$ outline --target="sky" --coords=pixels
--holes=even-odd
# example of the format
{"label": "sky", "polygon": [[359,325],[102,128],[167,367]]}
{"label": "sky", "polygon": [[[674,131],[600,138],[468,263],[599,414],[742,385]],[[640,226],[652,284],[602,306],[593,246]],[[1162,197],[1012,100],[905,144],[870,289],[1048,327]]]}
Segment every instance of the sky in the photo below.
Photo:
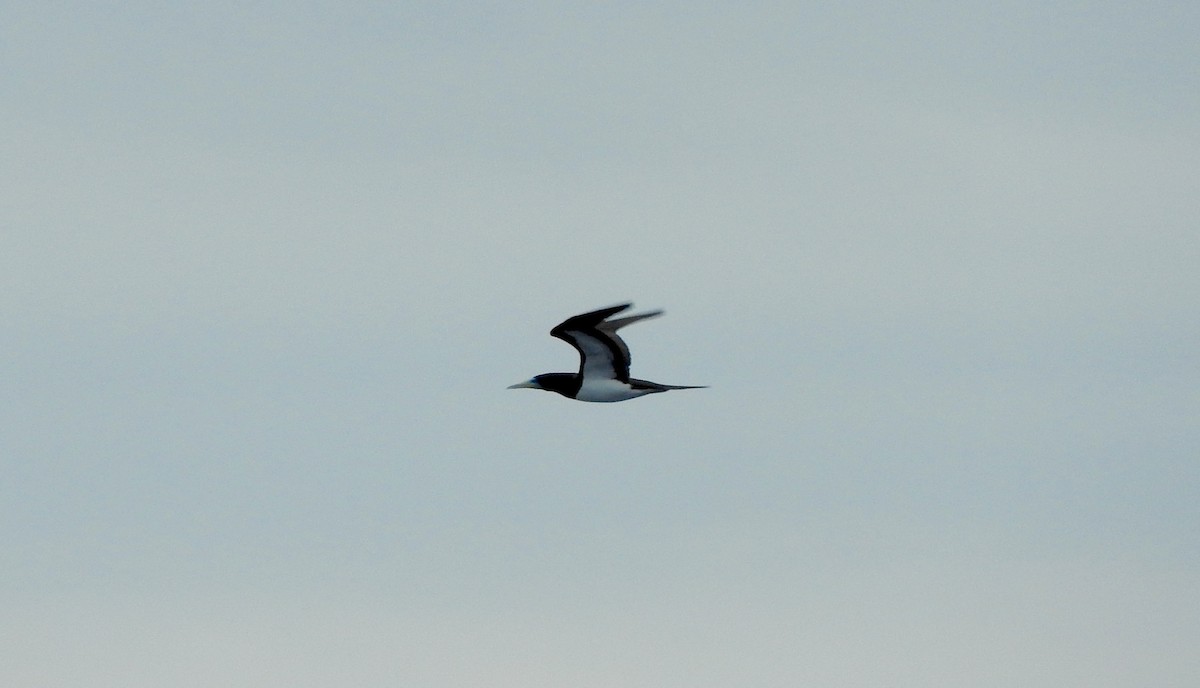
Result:
{"label": "sky", "polygon": [[[655,3],[134,3],[9,3],[0,8],[0,197],[0,542],[0,684],[18,686],[510,686],[635,687],[780,686],[1182,687],[1200,685],[1200,155],[1200,5],[1173,2]],[[624,330],[638,378],[712,387],[599,405],[506,386],[542,372],[575,370],[576,354],[547,331],[566,316],[629,300],[667,315]]]}

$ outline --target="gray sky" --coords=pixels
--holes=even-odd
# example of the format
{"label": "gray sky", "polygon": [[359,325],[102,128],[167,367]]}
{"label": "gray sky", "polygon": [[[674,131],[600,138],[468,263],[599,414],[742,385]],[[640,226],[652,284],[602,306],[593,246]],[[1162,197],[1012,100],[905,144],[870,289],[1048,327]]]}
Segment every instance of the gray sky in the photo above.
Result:
{"label": "gray sky", "polygon": [[[615,3],[589,8],[550,4],[127,3],[23,3],[1,9],[0,346],[3,350],[0,516],[0,684],[18,686],[834,686],[1192,686],[1200,684],[1200,317],[1200,6],[1187,3],[886,3],[841,7],[787,3]],[[574,352],[546,334],[562,317],[629,299],[668,316],[627,330],[638,377],[713,387],[602,406],[504,387],[537,373],[575,368]]]}

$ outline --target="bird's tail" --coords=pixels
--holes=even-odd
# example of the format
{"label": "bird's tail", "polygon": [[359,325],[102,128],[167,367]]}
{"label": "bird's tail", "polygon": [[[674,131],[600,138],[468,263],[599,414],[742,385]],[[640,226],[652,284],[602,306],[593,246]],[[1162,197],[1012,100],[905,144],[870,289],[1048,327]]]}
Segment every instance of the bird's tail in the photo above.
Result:
{"label": "bird's tail", "polygon": [[705,388],[709,386],[695,386],[671,385],[636,379],[631,379],[630,384],[635,389],[649,390],[652,392],[663,392],[671,390],[696,389]]}

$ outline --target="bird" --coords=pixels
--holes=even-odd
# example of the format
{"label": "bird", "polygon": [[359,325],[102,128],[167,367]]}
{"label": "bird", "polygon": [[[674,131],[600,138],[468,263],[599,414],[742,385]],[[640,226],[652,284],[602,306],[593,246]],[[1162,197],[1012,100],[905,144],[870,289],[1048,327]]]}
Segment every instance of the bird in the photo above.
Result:
{"label": "bird", "polygon": [[619,402],[651,394],[674,390],[703,388],[707,386],[667,385],[629,377],[630,353],[626,343],[617,335],[617,330],[633,323],[661,315],[664,311],[658,310],[609,320],[609,318],[632,307],[633,303],[626,303],[570,317],[552,329],[549,334],[565,341],[580,353],[580,365],[578,373],[549,373],[537,375],[527,381],[512,385],[508,389],[528,388],[554,392],[571,399],[589,402]]}

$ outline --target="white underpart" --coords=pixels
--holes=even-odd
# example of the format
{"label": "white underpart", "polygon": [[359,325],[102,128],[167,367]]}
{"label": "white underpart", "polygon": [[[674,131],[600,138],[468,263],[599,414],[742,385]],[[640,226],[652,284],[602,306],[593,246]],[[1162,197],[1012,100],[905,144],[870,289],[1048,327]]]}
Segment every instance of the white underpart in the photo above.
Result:
{"label": "white underpart", "polygon": [[601,381],[606,377],[612,382],[618,382],[614,379],[616,375],[614,360],[614,354],[612,350],[604,341],[579,331],[571,332],[582,352],[583,358],[582,373],[585,379],[585,387],[589,378],[595,378]]}
{"label": "white underpart", "polygon": [[650,390],[635,390],[627,383],[611,378],[590,378],[585,375],[580,389],[575,398],[580,401],[597,402],[616,402],[638,397],[647,394]]}

